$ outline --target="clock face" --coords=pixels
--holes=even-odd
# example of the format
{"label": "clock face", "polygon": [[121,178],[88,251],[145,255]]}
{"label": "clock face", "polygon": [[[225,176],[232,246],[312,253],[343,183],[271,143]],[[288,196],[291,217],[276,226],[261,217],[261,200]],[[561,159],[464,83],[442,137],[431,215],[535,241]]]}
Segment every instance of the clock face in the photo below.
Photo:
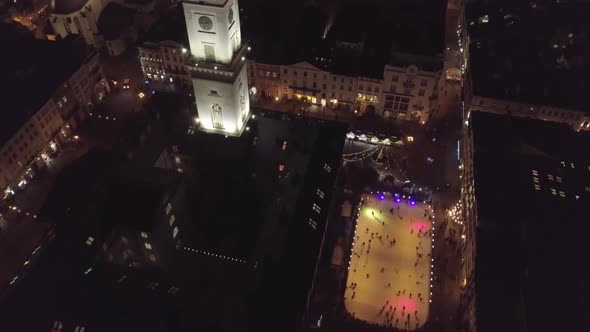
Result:
{"label": "clock face", "polygon": [[207,31],[211,30],[213,26],[213,22],[212,21],[209,17],[205,16],[201,16],[198,20],[199,25],[203,30]]}
{"label": "clock face", "polygon": [[230,8],[229,12],[228,10],[228,21],[231,25],[232,22],[233,24],[234,18],[233,8]]}

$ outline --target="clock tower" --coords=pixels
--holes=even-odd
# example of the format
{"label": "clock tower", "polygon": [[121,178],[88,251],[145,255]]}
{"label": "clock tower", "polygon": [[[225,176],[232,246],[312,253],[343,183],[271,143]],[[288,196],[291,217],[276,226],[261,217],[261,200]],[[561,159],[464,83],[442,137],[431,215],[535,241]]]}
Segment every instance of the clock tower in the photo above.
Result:
{"label": "clock tower", "polygon": [[243,131],[250,112],[245,56],[249,48],[241,39],[238,0],[216,0],[194,1],[183,0],[183,5],[190,46],[191,56],[188,66],[192,81],[201,130],[239,137]]}

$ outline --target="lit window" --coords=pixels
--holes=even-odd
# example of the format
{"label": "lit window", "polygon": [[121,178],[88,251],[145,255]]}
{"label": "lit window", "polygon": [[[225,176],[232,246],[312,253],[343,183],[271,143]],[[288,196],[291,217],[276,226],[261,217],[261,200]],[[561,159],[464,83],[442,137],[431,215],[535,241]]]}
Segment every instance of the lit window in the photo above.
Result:
{"label": "lit window", "polygon": [[183,173],[183,169],[182,168],[178,168],[177,170],[179,173]]}
{"label": "lit window", "polygon": [[536,170],[532,170],[532,174],[535,176],[538,176],[538,172]]}
{"label": "lit window", "polygon": [[548,175],[548,179],[550,180],[554,180],[554,179],[553,175],[549,174]]}
{"label": "lit window", "polygon": [[541,189],[540,186],[541,185],[535,184],[534,186],[536,190],[540,190]]}
{"label": "lit window", "polygon": [[171,203],[168,203],[166,207],[165,211],[167,215],[170,213],[172,207]]}
{"label": "lit window", "polygon": [[283,172],[285,167],[285,165],[283,164],[279,164],[279,172]]}
{"label": "lit window", "polygon": [[175,215],[172,215],[169,219],[169,225],[172,226],[173,226],[173,225],[175,221]]}
{"label": "lit window", "polygon": [[331,172],[332,169],[331,168],[328,164],[324,164],[324,170],[328,171],[326,172]]}
{"label": "lit window", "polygon": [[176,238],[179,231],[178,227],[174,227],[173,232],[173,238]]}
{"label": "lit window", "polygon": [[308,221],[308,224],[314,231],[317,227],[317,222],[310,218]]}
{"label": "lit window", "polygon": [[152,262],[156,262],[156,256],[154,254],[150,254],[149,256],[149,260]]}
{"label": "lit window", "polygon": [[180,157],[175,157],[175,160],[176,164],[180,164],[181,160]]}
{"label": "lit window", "polygon": [[319,197],[323,199],[325,195],[324,192],[319,189],[318,188],[316,192],[318,196]]}
{"label": "lit window", "polygon": [[151,244],[147,242],[145,242],[144,245],[146,249],[151,250],[152,248]]}
{"label": "lit window", "polygon": [[86,244],[87,245],[89,246],[93,244],[94,240],[95,239],[91,236],[87,239]]}
{"label": "lit window", "polygon": [[556,189],[552,188],[550,189],[552,194],[555,195],[557,195],[557,193]]}
{"label": "lit window", "polygon": [[570,163],[571,168],[574,169],[575,167],[574,163]]}
{"label": "lit window", "polygon": [[283,151],[285,151],[287,147],[287,141],[283,141],[282,148]]}
{"label": "lit window", "polygon": [[322,212],[321,211],[321,208],[316,204],[314,203],[312,207],[312,209],[318,213]]}
{"label": "lit window", "polygon": [[562,182],[562,178],[558,176],[556,178],[557,182],[561,183]]}
{"label": "lit window", "polygon": [[537,177],[533,177],[533,179],[535,183],[539,183],[539,178]]}
{"label": "lit window", "polygon": [[563,198],[565,198],[565,193],[563,191],[559,191],[559,196]]}
{"label": "lit window", "polygon": [[147,238],[148,236],[146,232],[142,232],[140,233],[142,238]]}

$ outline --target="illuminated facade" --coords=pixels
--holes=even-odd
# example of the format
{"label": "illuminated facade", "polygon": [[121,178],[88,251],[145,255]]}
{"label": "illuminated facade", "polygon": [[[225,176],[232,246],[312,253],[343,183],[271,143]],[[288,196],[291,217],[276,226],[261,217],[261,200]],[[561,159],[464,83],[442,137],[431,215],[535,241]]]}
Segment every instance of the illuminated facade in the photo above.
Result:
{"label": "illuminated facade", "polygon": [[[93,105],[101,100],[108,92],[108,85],[99,61],[99,55],[94,49],[86,53],[82,53],[75,59],[80,62],[79,67],[73,69],[68,79],[62,82],[55,82],[56,87],[50,91],[32,91],[42,95],[46,93],[51,96],[41,104],[36,106],[14,133],[4,141],[0,141],[0,189],[3,195],[9,196],[19,187],[24,187],[34,174],[35,169],[41,168],[59,149],[61,144],[73,138],[72,134],[86,117]],[[79,37],[69,36],[67,40],[57,42],[67,43],[71,41],[77,41]],[[50,48],[46,53],[51,61],[56,60]],[[63,47],[75,54],[78,49]],[[13,109],[18,112],[23,109]]]}
{"label": "illuminated facade", "polygon": [[190,55],[187,49],[182,45],[174,41],[165,40],[159,43],[145,42],[138,47],[139,53],[139,58],[144,76],[145,80],[161,81],[165,83],[174,84],[183,90],[187,91],[192,90],[192,85],[191,78],[185,64]]}
{"label": "illuminated facade", "polygon": [[386,65],[384,69],[383,78],[354,77],[335,74],[320,69],[307,62],[303,62],[291,65],[267,65],[249,60],[248,65],[249,84],[256,89],[261,98],[301,100],[330,109],[338,108],[347,111],[356,111],[361,114],[374,111],[378,116],[391,117],[418,122],[426,121],[430,115],[437,86],[441,72],[422,70],[413,64],[407,67]]}
{"label": "illuminated facade", "polygon": [[56,34],[63,38],[70,34],[79,34],[83,36],[87,44],[91,45],[95,45],[95,36],[98,32],[97,22],[100,14],[104,7],[103,1],[97,0],[52,0],[51,4],[53,11],[49,20]]}
{"label": "illuminated facade", "polygon": [[[467,116],[468,118],[471,112],[483,112],[508,115],[513,116],[569,124],[575,131],[586,130],[590,130],[590,115],[586,112],[579,110],[568,109],[561,107],[557,107],[542,105],[535,105],[527,103],[480,96],[471,96],[469,110]],[[470,120],[467,118],[466,121]]]}
{"label": "illuminated facade", "polygon": [[194,1],[187,1],[183,2],[190,47],[191,58],[188,67],[193,87],[201,129],[205,131],[234,136],[239,136],[245,128],[245,124],[250,112],[250,104],[245,56],[249,48],[241,39],[239,11],[237,0],[230,1],[222,0]]}

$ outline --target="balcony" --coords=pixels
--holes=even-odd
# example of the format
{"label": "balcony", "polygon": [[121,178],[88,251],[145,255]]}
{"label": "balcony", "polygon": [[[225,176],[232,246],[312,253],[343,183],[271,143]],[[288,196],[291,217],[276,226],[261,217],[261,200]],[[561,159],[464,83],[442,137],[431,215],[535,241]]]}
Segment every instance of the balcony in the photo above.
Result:
{"label": "balcony", "polygon": [[220,80],[229,83],[233,82],[236,75],[238,75],[243,66],[246,62],[246,55],[249,49],[248,43],[246,41],[234,55],[231,64],[211,63],[198,60],[192,57],[187,60],[187,66],[192,77],[214,80]]}

